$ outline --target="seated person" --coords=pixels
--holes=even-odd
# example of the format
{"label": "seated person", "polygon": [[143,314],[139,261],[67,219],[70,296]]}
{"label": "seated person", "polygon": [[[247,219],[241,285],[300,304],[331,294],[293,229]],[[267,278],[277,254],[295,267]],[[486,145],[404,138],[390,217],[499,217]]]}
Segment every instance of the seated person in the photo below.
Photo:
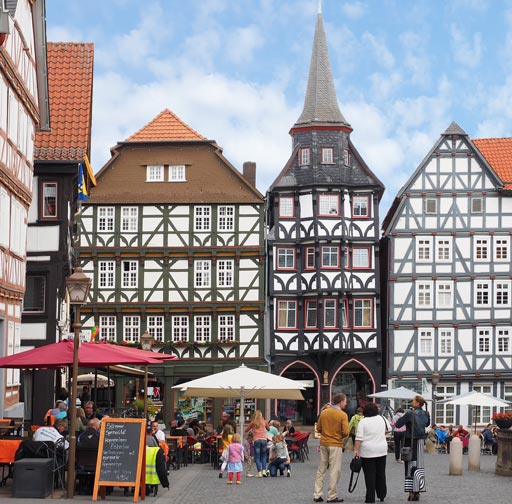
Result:
{"label": "seated person", "polygon": [[61,439],[64,439],[64,445],[66,449],[69,447],[69,443],[64,438],[63,433],[67,430],[68,426],[67,419],[57,419],[53,426],[43,426],[38,428],[35,432],[33,436],[33,441],[42,441],[53,442],[55,443]]}
{"label": "seated person", "polygon": [[63,401],[61,401],[58,406],[58,413],[54,414],[56,420],[57,419],[67,418],[68,412],[67,414],[68,408],[65,402]]}
{"label": "seated person", "polygon": [[174,427],[171,426],[170,435],[173,436],[187,436],[188,434],[187,430],[184,428],[185,422],[183,419],[179,419],[181,420],[178,420],[176,426]]}
{"label": "seated person", "polygon": [[460,439],[462,443],[463,449],[467,449],[469,445],[469,432],[462,427],[462,425],[459,425],[455,431],[453,433],[452,437],[456,439],[456,437]]}
{"label": "seated person", "polygon": [[286,469],[287,477],[290,477],[291,473],[290,466],[290,459],[286,443],[282,434],[278,434],[273,437],[272,446],[270,450],[270,461],[267,467],[266,473],[272,477],[277,477],[277,470],[279,469],[281,477]]}
{"label": "seated person", "polygon": [[155,420],[151,422],[151,433],[159,442],[161,441],[165,442],[165,434],[159,427],[159,423]]}
{"label": "seated person", "polygon": [[492,448],[491,449],[492,454],[497,454],[497,442],[492,429],[492,424],[488,424],[481,434],[482,438],[483,438],[484,446],[488,446]]}
{"label": "seated person", "polygon": [[96,418],[100,420],[103,418],[103,415],[95,411],[94,404],[95,403],[91,401],[87,401],[84,407],[85,414],[85,418],[87,421],[93,418]]}
{"label": "seated person", "polygon": [[295,428],[292,424],[292,420],[288,419],[288,421],[287,419],[285,425],[283,428],[283,436],[293,436],[295,433]]}
{"label": "seated person", "polygon": [[91,418],[88,423],[86,430],[79,435],[77,441],[77,445],[79,448],[92,449],[97,449],[99,444],[100,430],[100,421],[96,418]]}

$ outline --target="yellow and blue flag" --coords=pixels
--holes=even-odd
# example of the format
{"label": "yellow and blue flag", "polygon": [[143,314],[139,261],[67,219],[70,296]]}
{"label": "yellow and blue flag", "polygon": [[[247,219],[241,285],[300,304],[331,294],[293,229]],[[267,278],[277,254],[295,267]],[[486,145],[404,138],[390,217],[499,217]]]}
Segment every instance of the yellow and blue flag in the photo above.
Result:
{"label": "yellow and blue flag", "polygon": [[89,197],[88,195],[85,176],[82,163],[79,163],[78,180],[78,197],[77,195],[78,200],[83,201],[87,201]]}

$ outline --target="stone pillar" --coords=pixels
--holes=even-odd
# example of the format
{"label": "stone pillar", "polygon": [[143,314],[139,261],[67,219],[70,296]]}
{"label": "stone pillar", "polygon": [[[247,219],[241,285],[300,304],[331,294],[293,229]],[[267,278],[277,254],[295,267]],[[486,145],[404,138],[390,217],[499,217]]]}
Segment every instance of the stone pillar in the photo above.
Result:
{"label": "stone pillar", "polygon": [[468,451],[468,470],[473,471],[480,471],[481,440],[480,437],[475,434],[470,436]]}
{"label": "stone pillar", "polygon": [[495,472],[498,475],[512,477],[512,429],[498,429],[497,439],[498,447],[498,451]]}
{"label": "stone pillar", "polygon": [[454,437],[450,443],[449,468],[449,475],[462,475],[463,471],[462,465],[463,457],[462,453],[463,449],[461,440],[457,437]]}

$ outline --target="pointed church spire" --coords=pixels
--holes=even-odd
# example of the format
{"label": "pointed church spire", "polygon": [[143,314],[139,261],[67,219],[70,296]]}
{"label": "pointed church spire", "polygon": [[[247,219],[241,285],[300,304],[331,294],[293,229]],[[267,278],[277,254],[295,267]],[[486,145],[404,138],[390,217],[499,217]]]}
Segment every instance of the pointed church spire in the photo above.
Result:
{"label": "pointed church spire", "polygon": [[326,38],[323,24],[322,9],[322,0],[318,1],[318,10],[308,82],[303,112],[295,124],[294,128],[316,125],[337,125],[350,127],[341,112],[338,105],[330,63]]}

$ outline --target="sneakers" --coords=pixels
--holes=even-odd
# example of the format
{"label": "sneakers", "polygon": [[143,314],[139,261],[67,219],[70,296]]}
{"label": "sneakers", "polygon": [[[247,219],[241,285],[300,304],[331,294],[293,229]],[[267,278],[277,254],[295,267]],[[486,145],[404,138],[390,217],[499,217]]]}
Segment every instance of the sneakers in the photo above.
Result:
{"label": "sneakers", "polygon": [[263,470],[262,472],[262,476],[266,478],[266,477],[270,475],[270,471],[266,470]]}
{"label": "sneakers", "polygon": [[240,485],[241,483],[241,481],[236,481],[236,484]]}
{"label": "sneakers", "polygon": [[233,481],[228,480],[227,483],[228,485],[232,485],[233,483]]}
{"label": "sneakers", "polygon": [[247,472],[246,477],[251,478],[255,476],[253,475],[248,473]]}
{"label": "sneakers", "polygon": [[291,475],[291,471],[289,468],[287,471],[287,477],[290,477]]}
{"label": "sneakers", "polygon": [[256,476],[257,478],[261,478],[262,476],[262,472],[260,471],[259,470]]}

